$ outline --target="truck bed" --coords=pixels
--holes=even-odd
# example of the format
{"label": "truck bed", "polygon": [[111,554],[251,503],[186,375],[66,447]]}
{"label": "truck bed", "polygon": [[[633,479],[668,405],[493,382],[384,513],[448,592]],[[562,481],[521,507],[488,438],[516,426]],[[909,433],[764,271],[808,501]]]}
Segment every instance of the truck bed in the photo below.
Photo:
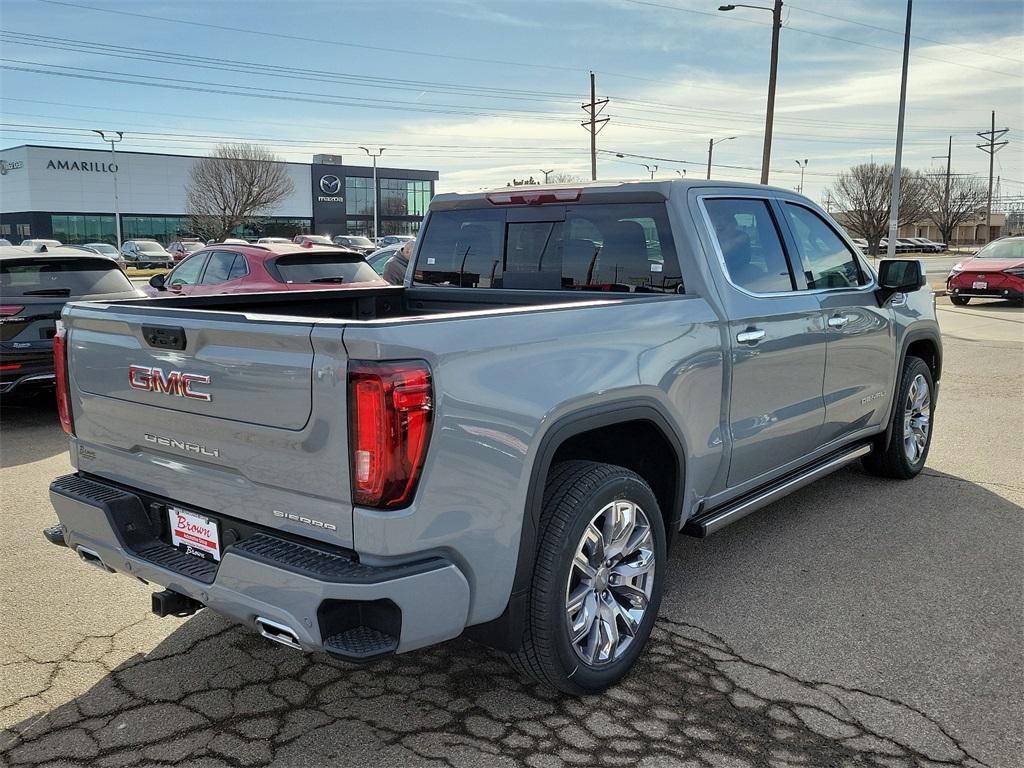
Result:
{"label": "truck bed", "polygon": [[129,305],[152,308],[155,312],[166,308],[283,317],[358,321],[400,320],[430,315],[573,305],[592,305],[637,298],[664,299],[658,294],[489,290],[439,287],[389,287],[383,288],[334,289],[311,291],[157,298],[115,302],[119,306]]}

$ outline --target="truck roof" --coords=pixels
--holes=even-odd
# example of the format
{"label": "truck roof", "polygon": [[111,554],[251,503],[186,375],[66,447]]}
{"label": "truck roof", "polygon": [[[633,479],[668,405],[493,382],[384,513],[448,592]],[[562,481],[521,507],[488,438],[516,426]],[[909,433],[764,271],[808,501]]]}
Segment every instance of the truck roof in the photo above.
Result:
{"label": "truck roof", "polygon": [[[532,203],[526,201],[491,203],[497,205],[564,204],[580,201],[633,202],[666,199],[672,192],[693,188],[719,187],[732,189],[739,188],[769,190],[793,194],[791,190],[773,186],[741,182],[697,179],[679,179],[656,181],[595,181],[572,184],[511,186],[467,192],[445,193],[435,195],[430,204],[430,210],[443,210],[477,205],[482,201],[490,201],[497,196],[510,195],[516,198],[539,196],[549,196],[551,198]],[[572,192],[578,193],[575,198],[569,198]]]}

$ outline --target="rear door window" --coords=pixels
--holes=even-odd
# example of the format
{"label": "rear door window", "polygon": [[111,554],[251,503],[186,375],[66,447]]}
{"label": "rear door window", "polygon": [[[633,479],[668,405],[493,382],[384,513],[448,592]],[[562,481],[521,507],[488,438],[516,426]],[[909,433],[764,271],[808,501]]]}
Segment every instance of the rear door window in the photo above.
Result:
{"label": "rear door window", "polygon": [[584,290],[650,292],[683,292],[683,283],[664,203],[618,203],[530,209],[517,208],[505,210],[475,209],[433,212],[423,235],[416,262],[416,283],[423,284],[534,290]]}
{"label": "rear door window", "polygon": [[281,282],[293,284],[329,283],[348,283],[378,281],[379,277],[363,258],[349,252],[328,253],[316,252],[283,255],[277,258],[272,269]]}
{"label": "rear door window", "polygon": [[751,198],[705,198],[704,204],[714,232],[729,280],[734,285],[750,293],[761,294],[793,291],[795,286],[779,233],[767,200]]}
{"label": "rear door window", "polygon": [[218,284],[233,280],[246,274],[244,257],[240,254],[232,252],[216,251],[210,256],[209,261],[201,281],[205,285]]}
{"label": "rear door window", "polygon": [[49,259],[33,257],[23,260],[0,260],[0,294],[5,299],[13,297],[50,296],[77,297],[106,294],[133,293],[134,289],[130,281],[113,261],[102,257],[83,259],[66,258],[62,259]]}

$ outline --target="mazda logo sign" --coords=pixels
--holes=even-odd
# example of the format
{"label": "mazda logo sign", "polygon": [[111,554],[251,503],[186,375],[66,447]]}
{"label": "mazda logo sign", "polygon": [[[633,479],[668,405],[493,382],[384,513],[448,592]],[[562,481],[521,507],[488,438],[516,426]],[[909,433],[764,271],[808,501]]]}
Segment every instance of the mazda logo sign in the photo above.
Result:
{"label": "mazda logo sign", "polygon": [[341,191],[342,183],[340,178],[335,175],[329,174],[321,177],[319,184],[321,191],[326,195],[336,195]]}

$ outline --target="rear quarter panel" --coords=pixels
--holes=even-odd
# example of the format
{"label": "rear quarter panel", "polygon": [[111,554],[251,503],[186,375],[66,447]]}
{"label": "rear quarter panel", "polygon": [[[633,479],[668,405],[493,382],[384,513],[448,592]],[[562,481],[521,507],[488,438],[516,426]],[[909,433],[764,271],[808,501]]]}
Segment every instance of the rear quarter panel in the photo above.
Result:
{"label": "rear quarter panel", "polygon": [[512,586],[533,461],[544,436],[562,417],[587,408],[611,403],[634,404],[637,398],[656,400],[673,419],[686,452],[686,498],[701,496],[719,468],[722,446],[719,431],[722,384],[721,338],[717,318],[705,299],[679,296],[513,314],[497,314],[461,319],[423,319],[410,323],[369,323],[347,326],[343,339],[349,359],[426,359],[433,372],[436,401],[431,441],[415,503],[406,510],[386,512],[356,507],[353,512],[353,544],[365,561],[427,550],[445,554],[460,564],[472,586],[471,625],[492,619],[503,611]]}

